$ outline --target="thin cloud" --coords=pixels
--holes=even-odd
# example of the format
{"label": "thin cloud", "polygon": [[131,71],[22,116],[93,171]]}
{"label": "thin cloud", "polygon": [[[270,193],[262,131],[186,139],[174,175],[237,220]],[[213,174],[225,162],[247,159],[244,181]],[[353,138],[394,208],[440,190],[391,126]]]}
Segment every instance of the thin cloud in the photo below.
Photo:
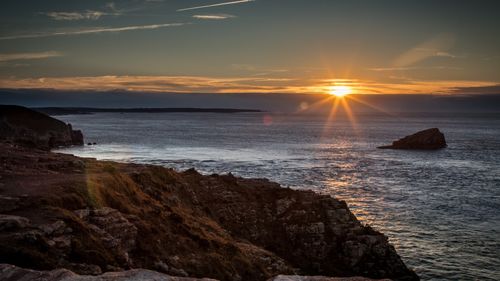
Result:
{"label": "thin cloud", "polygon": [[69,90],[94,90],[98,91],[115,90],[121,90],[145,92],[164,92],[197,93],[211,92],[218,93],[251,92],[269,93],[274,92],[288,92],[293,93],[295,88],[288,86],[297,83],[288,79],[278,79],[267,77],[262,78],[248,77],[227,77],[229,78],[193,76],[99,76],[95,77],[51,77],[29,78],[8,78],[0,80],[0,88],[21,89],[46,89]]}
{"label": "thin cloud", "polygon": [[117,13],[108,13],[100,11],[86,10],[88,11],[80,12],[53,12],[43,13],[47,16],[55,20],[62,21],[66,21],[87,20],[97,20],[101,18],[102,16],[113,15],[120,15]]}
{"label": "thin cloud", "polygon": [[378,67],[376,68],[369,68],[368,70],[380,72],[389,71],[405,71],[419,69],[415,67]]}
{"label": "thin cloud", "polygon": [[167,23],[163,24],[143,25],[136,26],[132,26],[109,28],[97,28],[68,31],[61,32],[45,33],[18,35],[0,37],[0,40],[8,40],[21,39],[38,38],[58,36],[76,35],[93,34],[101,33],[118,32],[138,30],[150,30],[171,27],[176,27],[185,25],[190,23]]}
{"label": "thin cloud", "polygon": [[441,66],[431,66],[429,67],[386,67],[368,68],[368,70],[373,71],[379,72],[383,72],[394,71],[392,72],[401,71],[424,70],[434,69],[441,70],[460,70],[464,69],[459,67]]}
{"label": "thin cloud", "polygon": [[181,76],[96,76],[92,77],[55,77],[21,78],[10,77],[0,80],[0,89],[52,89],[69,91],[74,90],[93,90],[97,91],[120,90],[143,92],[213,93],[296,93],[323,94],[329,91],[333,83],[342,83],[350,85],[356,93],[369,94],[373,93],[396,94],[451,94],[463,91],[467,88],[476,87],[473,92],[485,91],[485,87],[498,86],[498,82],[478,81],[421,81],[415,80],[392,83],[387,83],[365,80],[310,79],[311,80],[264,77],[225,77]]}
{"label": "thin cloud", "polygon": [[228,14],[206,14],[202,15],[193,15],[192,17],[197,19],[208,20],[222,20],[231,18],[235,18],[236,16]]}
{"label": "thin cloud", "polygon": [[457,56],[447,52],[437,51],[439,52],[436,52],[434,56],[441,57],[457,58],[459,57]]}
{"label": "thin cloud", "polygon": [[178,12],[192,10],[208,8],[221,6],[238,4],[252,2],[256,0],[240,0],[238,1],[234,1],[219,3],[207,5],[191,7],[187,8],[179,9],[177,10]]}
{"label": "thin cloud", "polygon": [[115,2],[110,2],[105,4],[103,10],[96,10],[74,11],[69,12],[67,11],[56,11],[41,13],[55,20],[62,21],[66,21],[89,20],[98,20],[104,16],[118,16],[123,15],[122,11],[116,8]]}
{"label": "thin cloud", "polygon": [[409,67],[429,58],[439,56],[443,57],[447,52],[454,44],[455,40],[454,36],[450,34],[441,34],[414,47],[400,55],[395,61],[393,67]]}
{"label": "thin cloud", "polygon": [[59,52],[53,51],[46,51],[48,52],[27,53],[16,53],[4,54],[0,54],[0,62],[14,61],[23,60],[46,59],[47,58],[58,57],[63,56],[63,54]]}
{"label": "thin cloud", "polygon": [[113,2],[108,2],[107,4],[106,2],[105,8],[107,8],[113,11],[118,11],[117,7],[116,9],[116,4]]}
{"label": "thin cloud", "polygon": [[477,93],[484,94],[500,94],[500,84],[495,84],[497,85],[478,86],[468,87],[458,87],[452,88],[451,92],[455,93],[470,94],[479,94]]}

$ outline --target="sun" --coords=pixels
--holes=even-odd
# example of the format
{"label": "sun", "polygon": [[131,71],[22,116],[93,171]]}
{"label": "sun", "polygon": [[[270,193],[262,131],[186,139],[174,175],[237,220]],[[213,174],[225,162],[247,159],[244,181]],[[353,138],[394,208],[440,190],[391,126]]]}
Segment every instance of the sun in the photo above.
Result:
{"label": "sun", "polygon": [[343,97],[352,93],[352,88],[348,86],[338,85],[334,86],[331,86],[329,93],[331,95],[338,97]]}

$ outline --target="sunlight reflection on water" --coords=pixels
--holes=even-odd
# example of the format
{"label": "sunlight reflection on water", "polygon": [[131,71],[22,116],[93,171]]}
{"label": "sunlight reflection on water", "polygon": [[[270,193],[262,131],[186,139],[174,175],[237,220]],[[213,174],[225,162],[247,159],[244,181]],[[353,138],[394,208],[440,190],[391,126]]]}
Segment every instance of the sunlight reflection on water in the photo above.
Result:
{"label": "sunlight reflection on water", "polygon": [[[62,152],[103,159],[163,165],[180,169],[195,168],[205,173],[231,173],[247,177],[267,177],[285,186],[318,190],[346,201],[359,220],[373,226],[387,235],[407,264],[415,269],[423,280],[500,280],[498,269],[500,262],[500,145],[500,118],[484,118],[464,119],[456,116],[420,117],[407,118],[403,121],[384,116],[357,117],[357,131],[353,130],[348,119],[336,118],[335,123],[324,125],[325,117],[276,115],[263,126],[263,114],[109,114],[102,113],[93,115],[65,116],[60,118],[83,130],[88,141],[96,141],[99,145],[63,149]],[[428,127],[440,127],[446,136],[450,146],[446,149],[432,152],[377,150],[376,146]]]}

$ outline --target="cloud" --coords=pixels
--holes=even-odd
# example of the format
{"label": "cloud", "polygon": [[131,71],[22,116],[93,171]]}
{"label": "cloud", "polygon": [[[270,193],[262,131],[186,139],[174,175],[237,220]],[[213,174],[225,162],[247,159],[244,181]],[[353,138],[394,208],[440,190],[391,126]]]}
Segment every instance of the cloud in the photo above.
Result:
{"label": "cloud", "polygon": [[16,35],[0,37],[0,40],[8,40],[21,39],[38,38],[60,36],[77,35],[92,34],[112,32],[118,32],[138,30],[150,30],[171,27],[176,27],[185,25],[190,23],[167,23],[163,24],[141,25],[137,26],[115,27],[94,28],[75,30],[71,31],[67,31],[47,33],[28,34],[22,35]]}
{"label": "cloud", "polygon": [[455,93],[470,94],[500,94],[500,84],[496,84],[496,85],[483,86],[479,86],[459,87],[455,87],[451,89],[451,92]]}
{"label": "cloud", "polygon": [[117,7],[116,9],[116,4],[113,2],[109,2],[105,4],[105,8],[107,8],[113,11],[118,11]]}
{"label": "cloud", "polygon": [[238,4],[252,2],[256,0],[240,0],[238,1],[234,1],[219,3],[192,7],[180,9],[177,10],[178,12],[192,10],[208,8],[221,6]]}
{"label": "cloud", "polygon": [[202,15],[193,15],[192,17],[197,19],[208,20],[222,20],[231,18],[235,18],[236,16],[228,14],[206,14]]}
{"label": "cloud", "polygon": [[369,68],[368,70],[380,72],[391,71],[405,71],[419,69],[415,67],[377,67],[375,68]]}
{"label": "cloud", "polygon": [[439,51],[436,51],[435,55],[434,53],[434,56],[439,57],[457,58],[459,57],[456,55],[451,54],[451,53]]}
{"label": "cloud", "polygon": [[454,35],[446,34],[442,34],[422,43],[400,55],[395,61],[394,64],[395,67],[405,67],[413,65],[428,58],[432,57],[441,56],[441,57],[448,56],[453,56],[447,52],[453,45],[455,41]]}
{"label": "cloud", "polygon": [[286,93],[293,93],[295,88],[290,86],[297,82],[290,79],[282,78],[258,77],[235,77],[228,78],[193,76],[98,76],[94,77],[50,77],[28,78],[10,78],[0,79],[0,88],[37,89],[78,90],[94,90],[98,91],[115,90],[121,90],[143,92],[167,92],[190,93],[234,93],[238,92],[269,93],[281,92]]}
{"label": "cloud", "polygon": [[104,16],[117,16],[122,15],[122,11],[118,10],[114,2],[107,2],[104,6],[105,11],[90,10],[69,12],[64,11],[60,12],[56,11],[52,12],[41,13],[55,20],[63,21],[90,20],[97,20]]}
{"label": "cloud", "polygon": [[430,66],[428,67],[384,67],[368,68],[368,70],[379,72],[385,72],[392,71],[390,72],[402,71],[423,70],[429,70],[433,69],[438,70],[460,70],[464,69],[459,67],[441,66]]}
{"label": "cloud", "polygon": [[46,59],[47,58],[58,57],[63,56],[63,54],[59,52],[53,51],[46,51],[48,52],[28,53],[16,53],[4,54],[0,54],[0,62],[14,61],[23,60]]}
{"label": "cloud", "polygon": [[116,13],[108,13],[100,11],[86,10],[88,11],[80,12],[53,12],[43,13],[46,15],[55,20],[60,20],[58,21],[64,20],[68,21],[83,20],[97,20],[103,16],[110,15],[119,15]]}
{"label": "cloud", "polygon": [[478,81],[419,81],[413,80],[394,83],[385,83],[367,80],[331,79],[304,79],[261,77],[225,77],[185,76],[97,76],[93,77],[66,77],[8,78],[0,79],[0,88],[7,89],[52,89],[69,91],[84,90],[102,91],[119,90],[138,92],[166,92],[189,93],[287,93],[320,94],[327,93],[333,84],[341,83],[353,87],[355,93],[366,94],[382,93],[387,94],[436,94],[479,93],[483,91],[497,91],[492,86],[498,87],[498,82]]}

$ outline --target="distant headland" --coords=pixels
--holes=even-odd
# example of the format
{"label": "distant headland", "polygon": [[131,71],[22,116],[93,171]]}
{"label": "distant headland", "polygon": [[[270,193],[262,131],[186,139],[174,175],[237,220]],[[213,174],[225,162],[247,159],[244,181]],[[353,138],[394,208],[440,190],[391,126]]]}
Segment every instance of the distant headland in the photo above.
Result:
{"label": "distant headland", "polygon": [[256,109],[248,109],[226,108],[100,108],[78,107],[38,107],[32,109],[45,114],[50,115],[64,115],[83,114],[106,113],[239,113],[260,112],[264,112]]}

